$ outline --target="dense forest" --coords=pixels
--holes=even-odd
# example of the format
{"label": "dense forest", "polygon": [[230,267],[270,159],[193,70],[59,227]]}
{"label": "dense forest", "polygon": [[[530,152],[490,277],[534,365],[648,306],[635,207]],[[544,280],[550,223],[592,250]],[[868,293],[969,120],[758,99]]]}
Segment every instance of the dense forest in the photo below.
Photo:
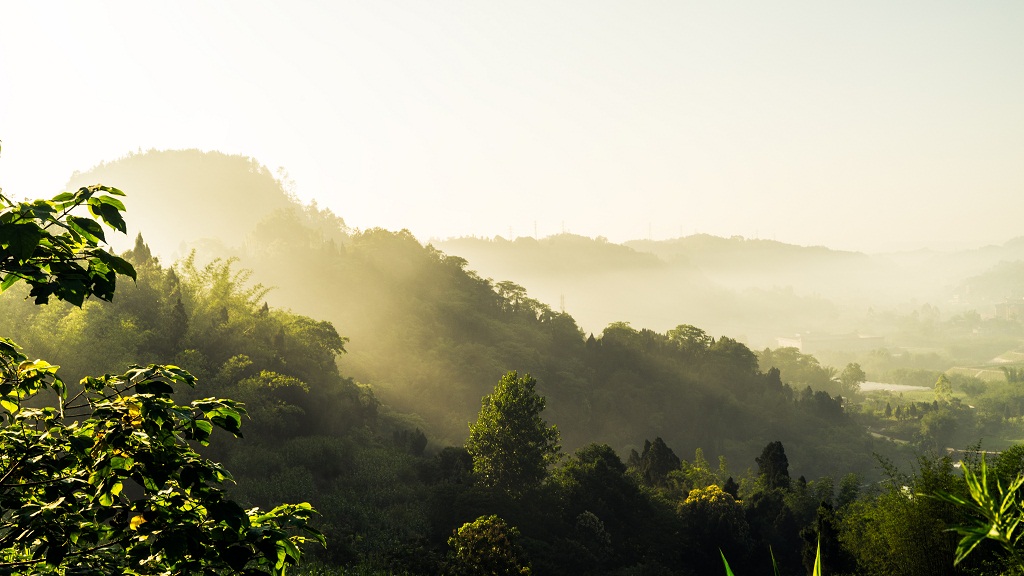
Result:
{"label": "dense forest", "polygon": [[[958,537],[946,528],[972,521],[970,509],[931,495],[968,496],[960,458],[945,454],[947,446],[967,449],[963,466],[1008,484],[1024,469],[1020,450],[1010,447],[982,464],[981,437],[1012,438],[1024,405],[1013,387],[1022,375],[1008,367],[998,383],[900,359],[847,356],[835,369],[792,347],[758,349],[680,316],[659,332],[619,319],[590,334],[569,314],[539,300],[521,283],[482,277],[454,247],[424,246],[406,231],[351,230],[332,212],[299,203],[269,171],[252,160],[190,150],[136,154],[73,177],[69,189],[98,181],[123,189],[135,241],[119,253],[134,272],[134,282],[121,280],[113,297],[39,303],[30,284],[14,283],[0,297],[1,334],[19,344],[25,356],[57,363],[66,383],[154,362],[181,367],[198,380],[197,387],[176,389],[173,401],[184,404],[212,397],[239,400],[248,414],[241,437],[214,435],[195,449],[233,473],[232,499],[269,510],[281,502],[308,502],[320,513],[309,521],[326,537],[327,547],[306,543],[308,574],[722,574],[723,554],[736,574],[768,570],[775,561],[781,574],[811,573],[818,552],[826,574],[995,574],[1016,560],[988,542],[954,566]],[[613,265],[647,280],[678,263],[627,247],[566,236],[551,240],[592,254],[568,267],[524,253],[523,262],[594,282],[594,293],[620,299],[627,283],[597,282],[594,268]],[[869,395],[859,389],[870,373],[929,387],[927,398]],[[931,334],[996,325],[966,314],[931,321]],[[722,288],[693,272],[692,285],[711,299]],[[238,205],[257,205],[253,221],[229,216]],[[822,248],[799,252],[812,262],[828,256]],[[1005,329],[998,346],[1015,344],[1013,329]],[[859,262],[864,256],[843,253],[842,261]],[[893,311],[892,322],[911,322]],[[996,273],[1017,277],[1003,265]],[[16,251],[9,238],[0,249]]]}

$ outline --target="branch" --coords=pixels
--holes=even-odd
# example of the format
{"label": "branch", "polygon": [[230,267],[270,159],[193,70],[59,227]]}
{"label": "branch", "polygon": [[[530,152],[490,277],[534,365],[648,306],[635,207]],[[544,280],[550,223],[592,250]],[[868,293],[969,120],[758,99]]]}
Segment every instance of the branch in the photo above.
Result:
{"label": "branch", "polygon": [[4,485],[11,474],[28,458],[28,454],[26,453],[0,478],[0,485]]}
{"label": "branch", "polygon": [[0,480],[0,488],[20,486],[32,486],[48,484],[65,480],[75,477],[72,475],[51,479],[29,482],[21,482],[9,484],[5,484]]}
{"label": "branch", "polygon": [[[93,547],[88,549],[70,553],[65,556],[65,558],[84,555],[109,547],[122,544],[127,538],[124,539],[113,541]],[[15,562],[0,562],[0,568],[27,566],[29,566],[47,562],[45,558],[40,558],[38,559]]]}

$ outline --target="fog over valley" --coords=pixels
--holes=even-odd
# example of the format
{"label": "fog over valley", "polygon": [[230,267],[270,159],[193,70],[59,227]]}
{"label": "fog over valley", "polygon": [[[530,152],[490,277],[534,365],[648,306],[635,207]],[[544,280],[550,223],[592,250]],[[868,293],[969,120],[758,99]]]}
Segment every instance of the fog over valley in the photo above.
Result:
{"label": "fog over valley", "polygon": [[1011,3],[714,3],[518,2],[179,2],[157,5],[102,0],[0,5],[0,574],[458,575],[704,576],[708,574],[989,576],[1024,573],[1018,526],[1024,515],[1024,149],[1024,6]]}

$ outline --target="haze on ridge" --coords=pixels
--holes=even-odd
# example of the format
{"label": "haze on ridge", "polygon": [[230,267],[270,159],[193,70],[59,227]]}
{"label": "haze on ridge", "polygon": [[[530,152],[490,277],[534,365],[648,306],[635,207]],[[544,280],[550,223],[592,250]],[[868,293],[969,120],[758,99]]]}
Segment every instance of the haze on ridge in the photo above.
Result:
{"label": "haze on ridge", "polygon": [[68,174],[139,150],[194,148],[243,154],[271,167],[285,166],[295,194],[333,210],[354,227],[408,228],[421,240],[465,236],[546,236],[564,231],[616,241],[675,238],[700,232],[872,252],[908,248],[970,248],[1003,242],[1017,235],[1016,215],[1024,208],[1024,116],[1019,112],[1024,88],[1017,55],[1024,53],[1024,7],[1011,4],[970,5],[868,2],[850,6],[746,1],[714,5],[674,4],[635,6],[609,2],[521,3],[511,6],[399,2],[369,5],[326,2],[274,5],[178,3],[165,5],[7,3],[0,8],[0,136],[4,143],[0,184],[9,195],[57,192]]}

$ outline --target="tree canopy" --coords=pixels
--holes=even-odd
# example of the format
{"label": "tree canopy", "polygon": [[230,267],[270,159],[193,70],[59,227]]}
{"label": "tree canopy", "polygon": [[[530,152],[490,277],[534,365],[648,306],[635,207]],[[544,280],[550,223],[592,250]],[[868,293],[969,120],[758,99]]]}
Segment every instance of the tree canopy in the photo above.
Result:
{"label": "tree canopy", "polygon": [[513,371],[508,373],[499,381],[493,393],[484,397],[477,421],[470,424],[470,434],[465,446],[473,458],[473,469],[485,485],[504,489],[509,492],[518,492],[535,487],[546,477],[548,467],[559,455],[558,432],[555,426],[548,426],[541,415],[547,401],[535,391],[536,381],[528,374],[521,377]]}
{"label": "tree canopy", "polygon": [[[58,367],[43,360],[29,360],[11,340],[0,337],[0,404],[5,412],[0,437],[0,572],[100,574],[281,574],[301,557],[300,545],[309,537],[323,542],[323,536],[307,524],[314,511],[309,504],[283,505],[268,511],[245,509],[226,495],[224,484],[232,479],[227,469],[197,453],[194,446],[207,444],[215,427],[239,436],[243,407],[230,399],[204,398],[181,406],[172,395],[177,387],[195,387],[196,378],[179,367],[167,365],[131,366],[124,374],[86,377],[71,391],[58,374]],[[0,288],[6,289],[23,279],[37,304],[47,303],[52,296],[80,307],[89,296],[112,301],[118,275],[136,278],[135,267],[108,251],[101,223],[124,233],[119,189],[94,185],[45,200],[15,203],[0,194]],[[91,216],[78,215],[86,207]]]}

